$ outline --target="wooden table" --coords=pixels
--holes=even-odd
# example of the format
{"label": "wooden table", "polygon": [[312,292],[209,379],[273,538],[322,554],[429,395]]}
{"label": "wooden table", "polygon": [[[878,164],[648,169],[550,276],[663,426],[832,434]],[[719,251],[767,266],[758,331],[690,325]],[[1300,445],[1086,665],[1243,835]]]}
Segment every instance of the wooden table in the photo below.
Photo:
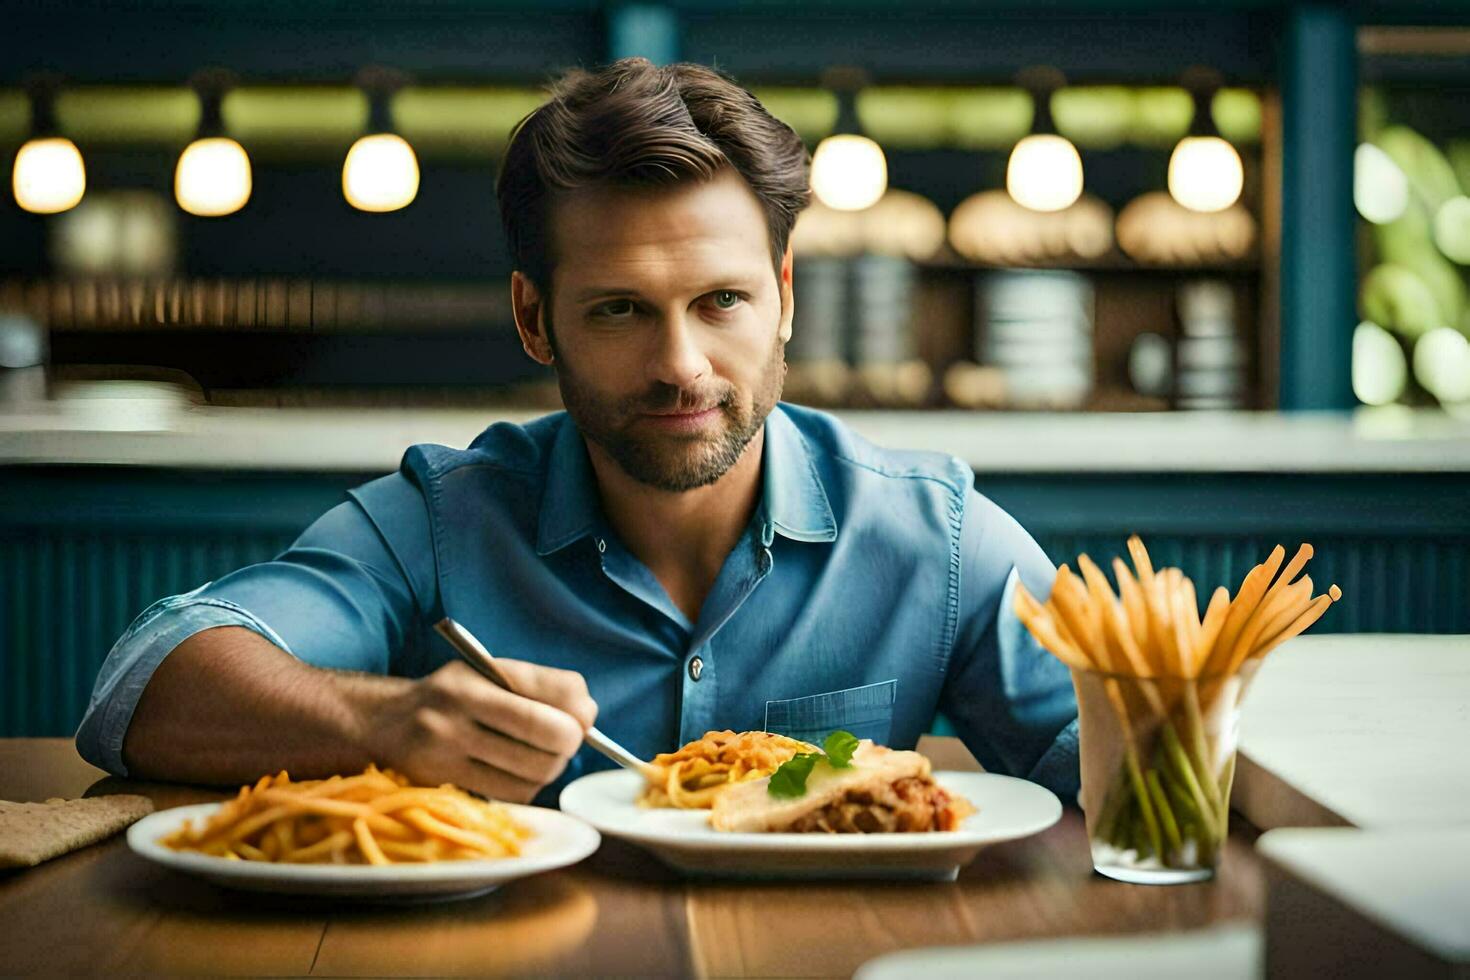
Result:
{"label": "wooden table", "polygon": [[[32,869],[0,874],[0,973],[184,973],[335,976],[480,974],[778,976],[847,976],[874,956],[905,948],[1053,937],[1185,930],[1236,920],[1259,922],[1263,901],[1262,873],[1253,849],[1256,832],[1242,821],[1233,826],[1222,871],[1214,883],[1166,888],[1123,885],[1092,874],[1082,816],[1069,807],[1060,823],[1041,835],[988,849],[953,883],[781,883],[684,880],[636,849],[607,839],[596,856],[576,867],[521,881],[476,900],[417,906],[357,906],[229,892],[149,863],[131,854],[120,836]],[[195,788],[114,780],[80,760],[68,739],[0,740],[0,798],[20,801],[120,791],[148,794],[159,808],[217,799],[221,794]],[[957,743],[936,740],[923,747],[942,765],[954,767]]]}

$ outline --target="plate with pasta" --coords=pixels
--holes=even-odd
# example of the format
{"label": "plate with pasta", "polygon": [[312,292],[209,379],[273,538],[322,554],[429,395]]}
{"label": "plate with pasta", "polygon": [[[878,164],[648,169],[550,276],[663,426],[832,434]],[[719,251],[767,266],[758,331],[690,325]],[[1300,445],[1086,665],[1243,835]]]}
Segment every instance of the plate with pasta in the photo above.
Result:
{"label": "plate with pasta", "polygon": [[284,772],[263,777],[225,802],[178,807],[153,814],[130,826],[127,837],[130,848],[146,859],[235,889],[395,901],[474,896],[519,878],[574,864],[597,850],[601,835],[583,820],[549,809],[482,800],[453,786],[415,786],[399,774],[371,766],[361,774],[295,782]]}
{"label": "plate with pasta", "polygon": [[916,752],[891,749],[840,731],[831,733],[820,747],[766,732],[711,732],[671,752],[656,756],[644,775],[624,770],[593,773],[569,783],[560,796],[562,811],[583,818],[603,833],[641,846],[672,867],[691,874],[745,877],[951,879],[986,846],[1044,831],[1061,817],[1061,802],[1048,789],[1024,780],[991,773],[933,771],[927,758]]}

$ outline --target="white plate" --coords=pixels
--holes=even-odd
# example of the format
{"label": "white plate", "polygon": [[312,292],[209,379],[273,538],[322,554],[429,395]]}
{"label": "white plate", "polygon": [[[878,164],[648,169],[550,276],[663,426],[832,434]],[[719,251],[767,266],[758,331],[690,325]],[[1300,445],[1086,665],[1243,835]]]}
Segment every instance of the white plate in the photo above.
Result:
{"label": "white plate", "polygon": [[177,807],[152,814],[129,827],[127,838],[130,848],[141,856],[176,870],[197,875],[222,886],[257,891],[395,901],[481,895],[509,881],[577,863],[594,852],[601,842],[598,832],[579,819],[545,808],[505,804],[513,817],[534,832],[520,856],[496,860],[455,860],[424,864],[363,865],[289,864],[229,860],[210,855],[176,851],[157,842],[189,820],[204,821],[220,807],[218,803]]}
{"label": "white plate", "polygon": [[953,832],[866,834],[737,833],[715,831],[708,824],[709,811],[641,808],[635,802],[644,782],[638,774],[617,770],[596,773],[576,779],[563,790],[559,801],[564,812],[582,818],[605,834],[637,843],[673,867],[686,873],[769,878],[912,878],[951,880],[984,846],[1035,834],[1053,825],[1061,816],[1060,800],[1046,788],[1021,779],[986,773],[935,772],[935,779],[942,787],[966,797],[980,810]]}

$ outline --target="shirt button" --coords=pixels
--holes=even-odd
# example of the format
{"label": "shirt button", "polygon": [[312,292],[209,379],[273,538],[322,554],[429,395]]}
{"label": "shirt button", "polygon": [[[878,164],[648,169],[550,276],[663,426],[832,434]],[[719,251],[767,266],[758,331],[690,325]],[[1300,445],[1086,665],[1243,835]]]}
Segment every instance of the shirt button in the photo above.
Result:
{"label": "shirt button", "polygon": [[596,539],[596,547],[599,553],[604,554],[606,550],[606,540],[600,537]]}
{"label": "shirt button", "polygon": [[688,671],[691,681],[698,682],[702,676],[703,664],[702,658],[696,656],[689,662]]}

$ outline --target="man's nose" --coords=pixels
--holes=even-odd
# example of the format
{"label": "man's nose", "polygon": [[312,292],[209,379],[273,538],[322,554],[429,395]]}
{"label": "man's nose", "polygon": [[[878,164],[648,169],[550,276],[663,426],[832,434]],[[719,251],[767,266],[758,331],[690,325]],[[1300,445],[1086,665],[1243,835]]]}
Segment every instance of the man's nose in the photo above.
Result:
{"label": "man's nose", "polygon": [[711,368],[708,358],[700,345],[697,326],[688,322],[687,316],[677,314],[664,318],[656,333],[657,339],[655,347],[650,356],[649,369],[653,380],[682,389],[689,388],[710,372]]}

